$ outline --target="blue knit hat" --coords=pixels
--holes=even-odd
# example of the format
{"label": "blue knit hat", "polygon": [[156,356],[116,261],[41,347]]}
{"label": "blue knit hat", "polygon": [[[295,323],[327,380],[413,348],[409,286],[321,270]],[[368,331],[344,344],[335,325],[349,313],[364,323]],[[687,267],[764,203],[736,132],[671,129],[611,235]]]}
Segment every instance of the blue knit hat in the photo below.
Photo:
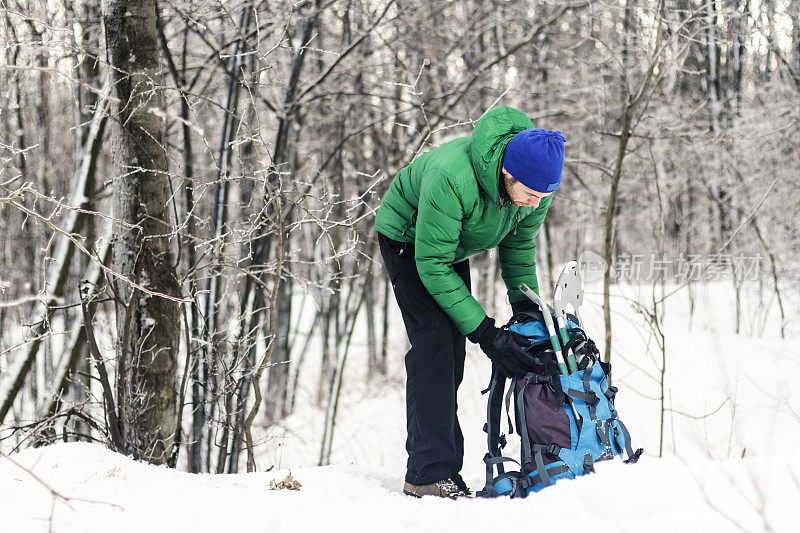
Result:
{"label": "blue knit hat", "polygon": [[564,161],[564,144],[566,140],[560,131],[552,131],[544,129],[526,129],[515,135],[507,145],[504,156],[503,167],[518,181],[530,189],[542,193],[549,193],[556,190],[561,180]]}

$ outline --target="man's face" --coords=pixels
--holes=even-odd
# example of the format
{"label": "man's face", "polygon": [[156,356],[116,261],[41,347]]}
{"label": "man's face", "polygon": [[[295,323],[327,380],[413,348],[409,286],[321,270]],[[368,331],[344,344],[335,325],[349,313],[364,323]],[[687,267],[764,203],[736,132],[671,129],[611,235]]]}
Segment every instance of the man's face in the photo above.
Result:
{"label": "man's face", "polygon": [[538,207],[541,201],[552,193],[542,193],[532,190],[515,179],[503,167],[502,173],[506,188],[511,201],[514,205],[534,208]]}

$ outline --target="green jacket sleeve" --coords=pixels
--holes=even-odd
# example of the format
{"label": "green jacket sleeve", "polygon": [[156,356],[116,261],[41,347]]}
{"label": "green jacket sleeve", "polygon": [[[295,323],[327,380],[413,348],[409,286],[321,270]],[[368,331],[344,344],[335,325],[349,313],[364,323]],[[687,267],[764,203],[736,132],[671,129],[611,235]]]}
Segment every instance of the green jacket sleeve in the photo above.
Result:
{"label": "green jacket sleeve", "polygon": [[538,233],[551,203],[553,194],[542,200],[539,206],[517,224],[516,228],[509,233],[498,245],[501,273],[507,289],[510,303],[516,303],[526,298],[517,287],[523,282],[539,295],[535,258],[535,244],[534,239]]}
{"label": "green jacket sleeve", "polygon": [[415,255],[416,264],[422,283],[442,309],[454,322],[462,333],[466,335],[475,330],[487,314],[472,296],[462,279],[455,273],[453,266],[465,211],[461,195],[448,175],[444,171],[435,170],[423,177],[416,222]]}

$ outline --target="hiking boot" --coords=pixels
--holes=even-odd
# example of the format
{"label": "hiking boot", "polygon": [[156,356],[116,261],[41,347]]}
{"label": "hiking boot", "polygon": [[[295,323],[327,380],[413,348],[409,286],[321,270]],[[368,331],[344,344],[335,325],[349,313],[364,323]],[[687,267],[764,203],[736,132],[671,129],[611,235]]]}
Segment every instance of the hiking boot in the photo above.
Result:
{"label": "hiking boot", "polygon": [[444,479],[432,484],[422,485],[414,485],[405,481],[403,492],[404,494],[419,498],[423,496],[433,496],[451,498],[456,498],[460,496],[467,496],[468,492],[462,491],[456,483],[450,479]]}
{"label": "hiking boot", "polygon": [[450,479],[454,482],[463,495],[470,496],[472,495],[472,491],[468,487],[460,474],[453,474]]}

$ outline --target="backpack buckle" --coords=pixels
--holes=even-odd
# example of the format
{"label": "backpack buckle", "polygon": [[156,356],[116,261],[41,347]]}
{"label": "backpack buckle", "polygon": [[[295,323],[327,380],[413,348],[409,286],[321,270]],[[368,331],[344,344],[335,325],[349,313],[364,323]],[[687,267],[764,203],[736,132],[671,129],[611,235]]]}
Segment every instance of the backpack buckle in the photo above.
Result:
{"label": "backpack buckle", "polygon": [[551,375],[530,374],[532,379],[529,383],[538,384],[544,384],[548,385],[553,386],[553,380]]}
{"label": "backpack buckle", "polygon": [[593,464],[593,459],[591,454],[585,454],[584,458],[584,462],[583,466],[584,470],[584,474],[592,473],[596,472],[595,471]]}
{"label": "backpack buckle", "polygon": [[526,477],[522,477],[517,480],[517,486],[521,489],[525,490],[531,487],[535,484],[532,478],[525,476]]}

